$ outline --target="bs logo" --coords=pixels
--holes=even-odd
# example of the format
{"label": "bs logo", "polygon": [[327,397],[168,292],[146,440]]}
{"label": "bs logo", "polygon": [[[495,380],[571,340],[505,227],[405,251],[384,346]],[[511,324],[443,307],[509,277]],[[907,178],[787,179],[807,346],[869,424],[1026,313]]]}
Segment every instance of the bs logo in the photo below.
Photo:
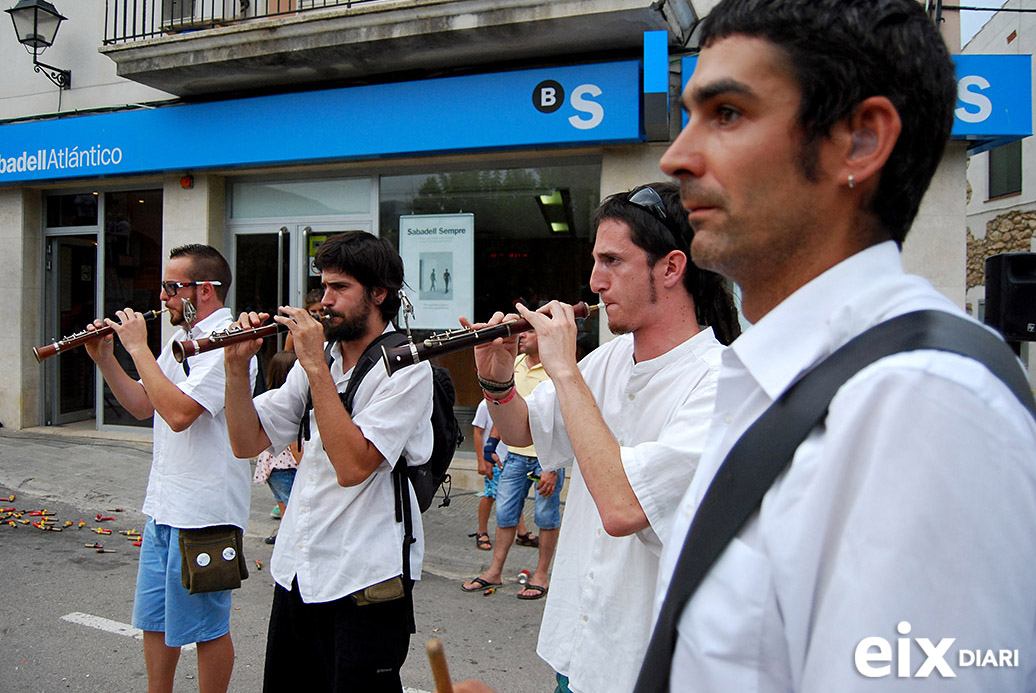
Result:
{"label": "bs logo", "polygon": [[[599,126],[604,118],[604,108],[592,98],[600,96],[604,92],[595,84],[582,84],[573,90],[570,97],[570,102],[573,108],[581,114],[572,116],[568,118],[569,123],[577,129],[588,130]],[[537,85],[534,89],[532,97],[535,108],[541,112],[547,114],[554,113],[564,105],[565,97],[565,91],[561,84],[553,80],[545,80]]]}

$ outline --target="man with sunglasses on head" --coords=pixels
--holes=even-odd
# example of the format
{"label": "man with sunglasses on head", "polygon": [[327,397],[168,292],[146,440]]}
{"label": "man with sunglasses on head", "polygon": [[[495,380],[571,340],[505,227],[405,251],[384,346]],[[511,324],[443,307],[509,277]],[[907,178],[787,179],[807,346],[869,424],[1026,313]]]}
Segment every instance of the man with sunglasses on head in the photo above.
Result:
{"label": "man with sunglasses on head", "polygon": [[[232,313],[223,305],[232,280],[228,262],[215,248],[194,243],[171,250],[160,297],[170,314],[170,323],[180,328],[155,359],[147,343],[147,329],[143,315],[129,308],[116,312],[118,320],[95,320],[92,329],[109,325],[132,359],[140,380],[128,375],[114,355],[114,336],[86,343],[86,349],[121,405],[140,421],[155,415],[153,459],[143,511],[148,517],[142,542],[132,624],[141,629],[149,692],[171,691],[181,646],[197,642],[199,688],[204,691],[227,691],[233,667],[234,649],[229,630],[231,591],[190,594],[181,582],[178,530],[221,525],[247,526],[251,485],[249,461],[235,458],[230,446],[224,409],[225,376],[223,356],[219,349],[194,356],[178,364],[171,353],[172,342],[223,330],[232,323]],[[253,384],[257,368],[254,358],[248,370]]]}
{"label": "man with sunglasses on head", "polygon": [[[550,378],[525,398],[516,394],[513,381],[517,337],[478,346],[475,351],[478,376],[501,436],[508,445],[535,445],[544,469],[575,463],[537,650],[558,674],[558,691],[586,692],[631,690],[648,642],[658,561],[673,511],[694,474],[712,412],[722,346],[737,336],[739,329],[733,302],[721,278],[698,269],[688,260],[691,235],[675,184],[656,183],[605,199],[594,215],[596,234],[590,287],[603,301],[612,333],[619,335],[576,363],[577,329],[571,306],[554,301],[535,313],[519,303],[516,310],[536,328],[540,358]],[[514,317],[495,314],[489,324]]]}

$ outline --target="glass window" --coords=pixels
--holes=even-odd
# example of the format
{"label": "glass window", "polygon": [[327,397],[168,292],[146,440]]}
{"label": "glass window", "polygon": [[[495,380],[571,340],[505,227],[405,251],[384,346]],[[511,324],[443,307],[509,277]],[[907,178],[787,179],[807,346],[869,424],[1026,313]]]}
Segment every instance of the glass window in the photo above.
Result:
{"label": "glass window", "polygon": [[[157,190],[105,193],[105,237],[104,316],[113,317],[116,311],[126,307],[142,312],[162,308],[160,300],[160,284],[162,277],[162,192]],[[103,423],[109,425],[151,426],[152,420],[138,421],[119,405],[109,387],[105,383]],[[158,354],[161,349],[161,331],[158,320],[168,320],[168,315],[163,315],[148,325],[148,343],[153,353]],[[116,347],[115,354],[124,369],[133,379],[138,377],[132,360],[124,349]]]}
{"label": "glass window", "polygon": [[989,199],[1006,195],[1020,193],[1022,189],[1022,140],[1017,140],[1008,144],[997,147],[989,151]]}
{"label": "glass window", "polygon": [[[474,217],[474,315],[468,317],[484,321],[496,311],[510,312],[516,300],[533,307],[552,299],[573,303],[582,300],[596,304],[596,296],[589,290],[593,240],[590,217],[599,201],[601,168],[598,163],[463,171],[434,171],[426,173],[383,177],[380,183],[380,234],[398,247],[400,215],[471,213]],[[458,405],[474,407],[481,396],[471,368],[470,351],[442,357],[441,365],[450,369],[457,386]],[[596,316],[582,326],[579,342],[580,350],[585,353],[598,345],[598,326]]]}
{"label": "glass window", "polygon": [[353,214],[371,214],[371,180],[366,178],[302,181],[239,182],[232,185],[231,214],[232,218],[259,218]]}
{"label": "glass window", "polygon": [[51,228],[75,227],[84,226],[96,226],[98,219],[98,195],[94,193],[80,193],[78,194],[57,195],[46,197],[46,227]]}

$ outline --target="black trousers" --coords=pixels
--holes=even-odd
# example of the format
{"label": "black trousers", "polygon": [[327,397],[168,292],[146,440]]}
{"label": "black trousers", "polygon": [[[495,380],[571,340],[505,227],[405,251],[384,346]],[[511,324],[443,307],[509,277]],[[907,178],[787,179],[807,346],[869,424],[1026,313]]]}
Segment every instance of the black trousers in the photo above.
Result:
{"label": "black trousers", "polygon": [[408,654],[410,636],[415,630],[413,614],[412,581],[406,580],[405,597],[394,601],[360,606],[349,596],[330,602],[307,604],[302,601],[296,580],[289,591],[276,584],[269,626],[264,677],[264,693],[283,693],[290,690],[304,690],[316,693],[401,693],[402,687],[399,671]]}

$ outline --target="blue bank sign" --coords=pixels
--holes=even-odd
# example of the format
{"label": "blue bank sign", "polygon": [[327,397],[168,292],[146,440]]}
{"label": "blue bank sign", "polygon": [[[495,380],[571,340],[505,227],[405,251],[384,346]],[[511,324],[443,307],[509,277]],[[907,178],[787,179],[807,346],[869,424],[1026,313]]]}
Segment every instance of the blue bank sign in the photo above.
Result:
{"label": "blue bank sign", "polygon": [[[954,60],[958,85],[958,99],[951,138],[971,141],[970,153],[976,153],[1032,134],[1032,78],[1031,71],[1032,57],[1028,55],[954,55]],[[693,72],[697,57],[685,57],[682,62],[683,83],[685,86]]]}
{"label": "blue bank sign", "polygon": [[972,152],[982,151],[1032,134],[1032,83],[1030,55],[954,55],[958,82],[958,100],[953,131],[953,138],[975,141]]}
{"label": "blue bank sign", "polygon": [[11,124],[0,126],[0,184],[43,180],[365,158],[448,152],[642,141],[639,60],[600,64],[540,69],[318,91]]}

